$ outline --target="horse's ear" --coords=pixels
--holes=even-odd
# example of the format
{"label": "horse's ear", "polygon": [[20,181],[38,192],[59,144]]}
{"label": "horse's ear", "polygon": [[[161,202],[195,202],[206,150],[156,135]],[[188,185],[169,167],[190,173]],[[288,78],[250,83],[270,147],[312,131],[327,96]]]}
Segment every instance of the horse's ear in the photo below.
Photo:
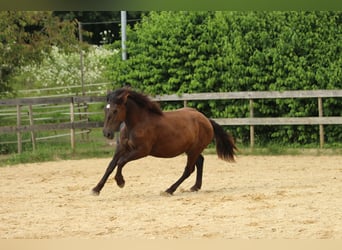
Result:
{"label": "horse's ear", "polygon": [[122,104],[126,104],[129,93],[128,89],[125,89],[125,91],[123,91],[123,93],[118,96],[119,103]]}

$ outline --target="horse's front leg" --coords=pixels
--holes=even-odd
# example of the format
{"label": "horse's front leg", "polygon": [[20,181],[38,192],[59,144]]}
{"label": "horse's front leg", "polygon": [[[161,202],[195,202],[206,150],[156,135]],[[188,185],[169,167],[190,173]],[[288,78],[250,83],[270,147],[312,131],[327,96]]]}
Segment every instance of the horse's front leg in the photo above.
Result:
{"label": "horse's front leg", "polygon": [[117,184],[120,188],[123,188],[125,184],[125,181],[122,174],[122,170],[125,165],[129,162],[146,156],[148,155],[147,151],[140,147],[140,148],[133,149],[132,151],[127,152],[121,156],[117,163],[118,166],[117,171],[115,177]]}
{"label": "horse's front leg", "polygon": [[125,182],[124,178],[122,174],[122,170],[123,166],[119,167],[118,166],[116,174],[114,178],[116,181],[117,185],[121,188],[123,188],[125,186]]}
{"label": "horse's front leg", "polygon": [[113,158],[109,164],[103,176],[97,185],[92,189],[92,193],[95,195],[99,195],[108,178],[110,175],[114,170],[120,157],[124,152],[122,148],[119,146],[116,151],[113,157]]}
{"label": "horse's front leg", "polygon": [[92,194],[95,195],[99,195],[109,176],[113,171],[115,168],[117,164],[117,159],[118,158],[114,157],[109,164],[103,176],[99,182],[92,190]]}

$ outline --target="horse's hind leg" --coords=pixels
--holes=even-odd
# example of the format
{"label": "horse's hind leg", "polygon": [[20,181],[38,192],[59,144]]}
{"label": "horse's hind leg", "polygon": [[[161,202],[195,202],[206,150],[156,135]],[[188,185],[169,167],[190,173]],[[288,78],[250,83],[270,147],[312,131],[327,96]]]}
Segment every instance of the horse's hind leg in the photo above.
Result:
{"label": "horse's hind leg", "polygon": [[165,191],[165,192],[172,195],[173,193],[183,181],[189,177],[193,172],[195,170],[195,166],[196,160],[198,157],[199,156],[194,157],[189,155],[188,156],[187,164],[181,177],[169,188]]}
{"label": "horse's hind leg", "polygon": [[189,190],[193,191],[197,191],[201,189],[202,183],[203,167],[204,157],[201,155],[200,154],[197,160],[195,166],[196,164],[197,172],[195,185]]}

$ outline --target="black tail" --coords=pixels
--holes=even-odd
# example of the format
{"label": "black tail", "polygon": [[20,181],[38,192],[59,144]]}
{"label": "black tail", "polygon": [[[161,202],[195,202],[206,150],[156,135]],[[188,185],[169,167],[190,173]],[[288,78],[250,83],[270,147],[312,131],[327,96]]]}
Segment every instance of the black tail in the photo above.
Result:
{"label": "black tail", "polygon": [[234,139],[230,134],[224,131],[223,127],[218,124],[214,121],[210,119],[209,119],[213,127],[215,136],[216,146],[217,155],[222,159],[230,162],[234,162],[235,160],[235,154],[237,150],[237,148],[235,144]]}

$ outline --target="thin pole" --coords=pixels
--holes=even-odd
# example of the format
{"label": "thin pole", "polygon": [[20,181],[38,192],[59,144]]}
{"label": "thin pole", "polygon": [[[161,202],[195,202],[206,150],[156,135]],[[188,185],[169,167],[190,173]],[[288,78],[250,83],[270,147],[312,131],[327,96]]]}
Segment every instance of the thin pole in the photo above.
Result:
{"label": "thin pole", "polygon": [[[82,23],[78,21],[79,40],[80,42],[80,62],[81,80],[82,92],[82,96],[85,96],[84,77],[84,59],[82,45],[83,41],[82,28]],[[88,119],[87,112],[87,106],[85,102],[84,104],[84,110],[86,114],[86,118]],[[72,138],[72,147],[73,151],[75,147],[75,140],[76,139]],[[72,137],[76,136],[75,135],[75,130],[73,130]],[[82,114],[80,114],[80,119],[82,119]],[[82,134],[82,139],[83,137],[83,132]],[[79,104],[78,102],[78,106],[79,108]],[[88,139],[88,135],[87,133],[87,137]],[[79,110],[80,112],[80,109]]]}
{"label": "thin pole", "polygon": [[78,26],[79,37],[80,45],[80,64],[81,78],[82,94],[83,97],[85,95],[84,84],[84,62],[82,46],[83,41],[82,30],[82,23],[78,21],[77,20]]}
{"label": "thin pole", "polygon": [[127,60],[126,45],[126,34],[127,18],[127,12],[125,11],[121,11],[121,28],[122,52],[122,60]]}

